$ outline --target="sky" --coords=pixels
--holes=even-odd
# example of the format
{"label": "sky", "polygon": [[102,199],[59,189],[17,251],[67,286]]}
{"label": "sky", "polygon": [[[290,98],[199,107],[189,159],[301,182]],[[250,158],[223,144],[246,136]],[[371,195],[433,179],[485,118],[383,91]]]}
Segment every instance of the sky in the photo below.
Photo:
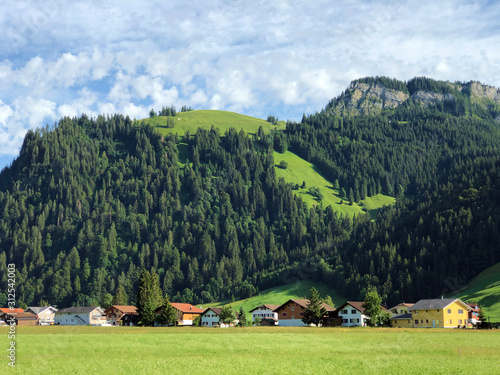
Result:
{"label": "sky", "polygon": [[477,81],[500,88],[500,1],[457,1],[349,0],[324,1],[272,0],[172,0],[168,1],[112,0],[49,0],[39,1],[3,0],[0,7],[0,169],[11,163],[18,154],[27,129],[54,125],[61,117],[121,113],[137,119],[147,117],[150,109],[160,110],[162,106],[189,106],[195,109],[220,109],[262,118],[271,114],[282,120],[299,120],[303,115],[320,111],[333,98],[341,94],[353,79],[369,76],[386,76],[406,81],[418,75],[453,81]]}

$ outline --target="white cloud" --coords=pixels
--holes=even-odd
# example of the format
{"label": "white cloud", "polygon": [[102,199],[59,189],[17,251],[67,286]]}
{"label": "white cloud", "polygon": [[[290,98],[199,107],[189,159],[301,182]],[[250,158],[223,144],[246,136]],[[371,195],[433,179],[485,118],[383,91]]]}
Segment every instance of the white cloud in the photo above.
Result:
{"label": "white cloud", "polygon": [[306,3],[296,0],[263,1],[225,0],[180,2],[98,0],[90,2],[81,0],[71,2],[22,0],[0,3],[0,19],[4,41],[0,46],[0,150],[15,155],[26,129],[54,121],[61,116],[120,112],[135,117],[146,116],[151,106],[158,110],[164,105],[185,105],[201,108],[234,110],[261,117],[272,113],[283,119],[300,119],[301,113],[319,110],[333,97],[341,93],[352,79],[370,75],[383,75],[403,79],[426,75],[436,79],[465,80],[474,79],[500,87],[500,36],[500,3],[466,0],[421,1],[417,4],[400,1],[376,1],[345,0],[334,3],[324,0]]}

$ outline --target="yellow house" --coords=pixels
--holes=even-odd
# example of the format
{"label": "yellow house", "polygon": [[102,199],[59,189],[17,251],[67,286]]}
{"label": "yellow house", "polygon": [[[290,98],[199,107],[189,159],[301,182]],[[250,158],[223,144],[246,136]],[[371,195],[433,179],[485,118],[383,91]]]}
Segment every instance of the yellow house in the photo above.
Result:
{"label": "yellow house", "polygon": [[463,326],[467,324],[469,306],[459,299],[430,299],[420,300],[409,309],[412,315],[412,328],[454,328]]}
{"label": "yellow house", "polygon": [[412,322],[412,314],[410,313],[405,313],[401,314],[394,314],[390,319],[392,327],[399,328],[411,328],[413,327]]}

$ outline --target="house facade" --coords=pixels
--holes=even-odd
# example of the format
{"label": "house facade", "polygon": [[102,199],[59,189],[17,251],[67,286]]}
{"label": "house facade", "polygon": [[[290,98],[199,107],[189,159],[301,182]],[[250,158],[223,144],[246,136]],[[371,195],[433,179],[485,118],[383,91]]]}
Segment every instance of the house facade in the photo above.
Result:
{"label": "house facade", "polygon": [[138,324],[138,318],[137,309],[135,306],[113,305],[104,311],[106,316],[108,323],[112,325],[135,326]]}
{"label": "house facade", "polygon": [[467,305],[471,308],[468,312],[468,323],[474,325],[479,323],[480,322],[479,317],[479,313],[480,309],[477,303],[467,303]]}
{"label": "house facade", "polygon": [[102,309],[98,306],[89,307],[74,307],[66,308],[56,311],[54,319],[54,324],[59,325],[87,325],[100,326],[107,323],[106,315]]}
{"label": "house facade", "polygon": [[[369,318],[364,314],[365,310],[363,306],[364,302],[354,301],[347,301],[336,310],[336,315],[341,321],[341,327],[347,327],[366,326]],[[380,306],[381,311],[390,312],[384,306]]]}
{"label": "house facade", "polygon": [[11,320],[15,321],[15,325],[24,326],[33,326],[38,325],[38,319],[36,315],[30,312],[22,312],[18,313],[4,313],[0,315],[1,320],[2,320],[7,324],[11,324]]}
{"label": "house facade", "polygon": [[207,308],[201,316],[200,325],[204,327],[219,327],[223,328],[232,327],[236,326],[239,322],[237,318],[229,324],[220,322],[220,315],[222,311],[222,308]]}
{"label": "house facade", "polygon": [[[303,314],[309,302],[309,299],[291,299],[286,302],[278,307],[274,310],[278,315],[278,324],[281,326],[307,326],[302,320]],[[322,306],[327,310],[327,316],[333,313],[336,310],[332,307],[322,302]]]}
{"label": "house facade", "polygon": [[267,322],[274,322],[276,323],[270,325],[277,325],[278,323],[278,313],[273,310],[277,309],[281,305],[276,305],[264,304],[254,308],[250,311],[252,314],[252,321],[255,322],[256,318],[259,318],[261,322],[265,320]]}
{"label": "house facade", "polygon": [[412,316],[412,328],[454,328],[468,325],[467,324],[468,318],[468,312],[471,308],[465,303],[458,299],[427,299],[421,300],[416,303],[410,309]]}
{"label": "house facade", "polygon": [[57,308],[56,308],[52,306],[42,307],[31,306],[26,309],[26,312],[30,312],[36,315],[37,315],[39,325],[50,325],[54,324],[54,319],[56,311],[57,313]]}
{"label": "house facade", "polygon": [[189,326],[193,325],[193,321],[199,316],[203,314],[205,310],[203,310],[197,307],[187,303],[171,303],[172,307],[177,311],[177,320],[176,325],[181,326]]}
{"label": "house facade", "polygon": [[409,310],[413,305],[413,303],[401,303],[389,309],[390,313],[399,315],[404,314],[406,314],[410,312]]}
{"label": "house facade", "polygon": [[406,313],[402,314],[394,314],[390,319],[392,327],[397,328],[412,328],[412,314],[410,313]]}

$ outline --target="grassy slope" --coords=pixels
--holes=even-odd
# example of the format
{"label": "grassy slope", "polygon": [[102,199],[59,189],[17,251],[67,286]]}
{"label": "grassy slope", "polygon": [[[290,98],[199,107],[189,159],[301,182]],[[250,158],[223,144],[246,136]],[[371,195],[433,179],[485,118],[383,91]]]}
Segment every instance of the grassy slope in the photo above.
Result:
{"label": "grassy slope", "polygon": [[[314,165],[310,163],[289,151],[283,154],[276,152],[273,154],[276,166],[277,177],[283,177],[286,182],[302,185],[302,181],[306,181],[306,188],[295,191],[295,194],[300,195],[304,201],[311,205],[320,203],[314,197],[306,192],[313,186],[318,188],[323,195],[322,205],[325,207],[331,205],[334,210],[346,215],[353,215],[362,213],[364,209],[368,210],[374,218],[378,209],[385,205],[391,205],[395,203],[395,198],[382,195],[367,198],[359,204],[354,203],[352,206],[347,202],[342,203],[337,191],[333,189],[333,184],[324,178]],[[279,168],[279,163],[283,160],[289,165],[286,169]]]}
{"label": "grassy slope", "polygon": [[[220,329],[208,328],[64,327],[43,327],[18,327],[16,342],[16,369],[8,368],[6,355],[3,359],[3,373],[33,374],[42,371],[47,374],[117,374],[287,374],[298,371],[305,374],[334,373],[347,372],[361,374],[500,374],[500,335],[494,331],[382,329],[360,328],[353,329],[294,327],[261,327]],[[5,353],[7,348],[7,328],[0,328],[0,343]]]}
{"label": "grassy slope", "polygon": [[184,112],[178,113],[175,117],[175,124],[174,128],[166,128],[167,121],[167,117],[161,116],[141,120],[149,123],[158,127],[159,131],[164,134],[176,132],[182,136],[188,129],[193,135],[198,127],[210,129],[213,124],[218,128],[222,134],[230,128],[234,128],[238,130],[242,129],[249,134],[255,134],[258,130],[259,126],[262,126],[265,132],[269,132],[273,129],[281,130],[285,129],[285,123],[281,121],[275,126],[264,120],[232,112],[212,110],[198,110],[194,111]]}
{"label": "grassy slope", "polygon": [[478,275],[467,285],[465,289],[456,295],[456,296],[464,301],[478,303],[480,307],[484,310],[486,316],[489,317],[491,322],[500,322],[500,263],[497,264],[489,268]]}
{"label": "grassy slope", "polygon": [[346,299],[339,295],[335,290],[330,288],[323,284],[309,280],[302,280],[277,287],[261,291],[259,295],[246,299],[229,303],[229,301],[225,301],[217,303],[207,304],[203,306],[204,308],[211,307],[221,307],[227,305],[229,305],[238,312],[241,306],[247,314],[247,319],[251,316],[247,313],[253,308],[263,304],[270,304],[279,305],[286,302],[289,298],[307,298],[310,290],[313,286],[317,289],[322,297],[329,295],[337,307],[341,305]]}
{"label": "grassy slope", "polygon": [[[340,199],[337,191],[333,190],[333,184],[322,176],[314,165],[288,151],[284,155],[274,151],[276,166],[284,159],[288,164],[287,170],[277,168],[277,176],[284,178],[286,182],[301,185],[305,179],[307,187],[294,192],[301,196],[304,201],[310,205],[318,204],[314,197],[306,193],[309,188],[315,186],[320,190],[324,197],[322,204],[324,207],[331,205],[335,211],[350,216],[361,213],[365,210],[370,212],[372,219],[376,217],[377,212],[382,206],[394,204],[395,199],[391,197],[380,195],[368,198],[358,204],[354,203],[352,206],[347,203],[340,204]],[[264,120],[232,112],[212,110],[198,110],[179,113],[175,116],[175,128],[166,128],[167,117],[161,116],[141,120],[156,126],[161,134],[176,132],[182,136],[188,129],[193,135],[198,127],[210,129],[213,124],[223,133],[230,128],[242,129],[249,134],[257,133],[259,126],[263,126],[264,132],[269,132],[273,129],[285,130],[285,122],[280,120],[276,126]],[[181,163],[185,162],[188,155],[186,146],[182,141],[179,145],[179,159]]]}

